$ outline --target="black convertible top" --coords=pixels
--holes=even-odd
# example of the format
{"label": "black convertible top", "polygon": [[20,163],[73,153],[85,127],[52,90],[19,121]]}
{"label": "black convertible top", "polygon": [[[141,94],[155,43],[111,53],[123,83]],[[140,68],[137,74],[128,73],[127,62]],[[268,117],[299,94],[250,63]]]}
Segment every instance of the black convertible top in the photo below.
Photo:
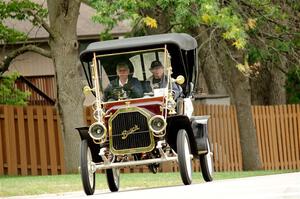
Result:
{"label": "black convertible top", "polygon": [[197,43],[195,39],[191,36],[187,34],[183,33],[170,33],[168,34],[162,34],[147,36],[136,37],[121,39],[103,41],[99,42],[95,42],[88,45],[88,46],[85,50],[81,52],[80,57],[81,61],[86,61],[91,58],[93,53],[96,52],[96,54],[104,54],[112,52],[116,52],[121,51],[127,49],[146,49],[153,46],[154,47],[160,45],[169,44],[176,45],[179,49],[187,51],[192,50],[197,48]]}
{"label": "black convertible top", "polygon": [[[189,86],[190,86],[189,82],[196,82],[198,73],[198,66],[197,41],[193,37],[187,34],[183,33],[168,33],[166,34],[162,34],[129,38],[103,41],[98,42],[90,43],[85,50],[81,52],[80,57],[87,79],[91,88],[92,88],[91,73],[89,66],[90,65],[94,55],[94,52],[97,56],[101,55],[106,57],[100,61],[104,64],[105,61],[110,61],[114,62],[118,60],[116,56],[104,56],[107,55],[116,55],[125,60],[130,58],[128,56],[133,56],[135,52],[139,53],[140,51],[153,49],[153,51],[164,48],[166,44],[166,46],[171,58],[172,74],[175,78],[179,75],[183,75],[186,80],[186,84],[181,86],[187,93],[190,89]],[[126,52],[130,52],[126,58]],[[107,64],[111,66],[115,64]]]}

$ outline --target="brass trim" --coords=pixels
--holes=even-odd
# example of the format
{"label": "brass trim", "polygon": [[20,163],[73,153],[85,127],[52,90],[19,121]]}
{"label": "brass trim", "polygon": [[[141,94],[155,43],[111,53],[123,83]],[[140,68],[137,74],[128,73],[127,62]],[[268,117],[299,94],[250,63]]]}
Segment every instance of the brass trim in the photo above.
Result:
{"label": "brass trim", "polygon": [[[148,122],[149,129],[154,133],[159,133],[165,130],[165,129],[167,125],[167,123],[164,117],[160,115],[155,115],[149,119]],[[155,119],[158,118],[162,119],[164,123],[163,122],[163,126],[161,130],[157,131],[152,128],[151,123],[154,119]]]}
{"label": "brass trim", "polygon": [[156,132],[151,132],[154,134],[152,135],[158,138],[160,138],[166,135],[166,130],[164,130],[162,131],[157,134],[154,133]]}
{"label": "brass trim", "polygon": [[129,101],[127,101],[125,102],[126,108],[129,108],[130,107],[130,103],[132,102]]}
{"label": "brass trim", "polygon": [[150,144],[150,145],[146,147],[132,148],[130,149],[118,150],[113,147],[112,125],[112,122],[116,116],[122,113],[139,112],[145,116],[146,116],[148,122],[151,117],[151,116],[148,112],[141,108],[135,107],[127,107],[118,110],[110,117],[108,121],[109,129],[109,137],[110,151],[115,155],[122,155],[126,154],[139,153],[152,151],[155,147],[155,143],[153,134],[149,128]]}
{"label": "brass trim", "polygon": [[[103,123],[99,122],[96,122],[91,125],[90,126],[88,132],[89,136],[93,139],[95,143],[98,142],[102,144],[103,143],[104,143],[107,137],[107,129]],[[101,137],[97,139],[92,136],[91,133],[91,129],[96,125],[101,125],[99,126],[103,127],[104,132],[102,136]]]}
{"label": "brass trim", "polygon": [[182,85],[185,81],[185,80],[184,76],[180,75],[178,76],[177,77],[175,80],[176,83],[180,85]]}

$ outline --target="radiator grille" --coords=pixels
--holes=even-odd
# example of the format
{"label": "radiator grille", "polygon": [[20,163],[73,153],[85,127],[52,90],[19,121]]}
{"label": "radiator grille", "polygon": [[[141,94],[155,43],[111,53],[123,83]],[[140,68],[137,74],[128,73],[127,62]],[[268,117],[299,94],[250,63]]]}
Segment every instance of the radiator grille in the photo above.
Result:
{"label": "radiator grille", "polygon": [[110,132],[111,136],[110,143],[112,152],[116,154],[124,154],[133,153],[146,152],[152,150],[154,146],[153,136],[148,127],[148,115],[140,111],[134,110],[136,111],[126,111],[118,110],[111,119],[110,124]]}

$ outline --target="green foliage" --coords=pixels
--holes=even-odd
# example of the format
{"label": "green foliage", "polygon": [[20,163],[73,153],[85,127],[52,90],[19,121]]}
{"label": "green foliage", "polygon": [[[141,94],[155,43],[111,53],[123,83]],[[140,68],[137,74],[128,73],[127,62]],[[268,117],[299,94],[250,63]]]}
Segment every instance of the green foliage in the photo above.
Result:
{"label": "green foliage", "polygon": [[0,23],[0,40],[7,42],[13,42],[25,40],[26,36],[24,33],[17,31],[14,29],[9,28]]}
{"label": "green foliage", "polygon": [[201,22],[205,24],[210,26],[214,26],[220,28],[224,30],[223,37],[223,38],[227,40],[231,40],[235,41],[231,44],[233,45],[238,49],[244,49],[246,45],[247,41],[247,36],[243,20],[238,14],[234,12],[233,7],[225,7],[221,8],[221,6],[216,2],[218,1],[210,0],[202,0],[201,3],[200,11],[201,15]]}
{"label": "green foliage", "polygon": [[92,19],[97,22],[105,25],[106,26],[108,30],[110,30],[120,21],[127,19],[133,19],[137,17],[138,9],[141,8],[146,8],[150,5],[146,2],[135,0],[119,0],[115,1],[99,0],[90,0],[91,4],[97,11],[98,12],[94,15]]}
{"label": "green foliage", "polygon": [[262,47],[259,47],[255,46],[257,45],[249,44],[247,49],[248,61],[251,65],[252,64],[259,62],[264,62],[269,60],[270,58],[271,60],[271,54],[268,49],[266,49]]}
{"label": "green foliage", "polygon": [[15,83],[16,79],[20,76],[16,73],[11,74],[13,75],[4,76],[0,76],[0,104],[20,105],[26,105],[27,103],[28,98],[30,95],[30,93],[28,92],[24,92],[20,90],[15,87]]}
{"label": "green foliage", "polygon": [[[288,0],[275,2],[270,0],[232,0],[228,1],[208,0],[132,0],[116,0],[112,1],[100,0],[90,0],[98,12],[93,19],[97,22],[107,25],[108,30],[105,32],[108,33],[116,23],[122,20],[131,20],[135,25],[141,22],[141,18],[145,17],[145,10],[150,9],[163,13],[169,17],[172,28],[170,31],[181,32],[189,32],[191,28],[202,26],[215,31],[215,39],[223,39],[228,43],[228,47],[233,46],[238,50],[242,51],[249,64],[264,65],[268,65],[263,63],[280,61],[280,56],[288,57],[288,61],[294,64],[298,62],[300,44],[299,25],[299,17],[300,5],[299,1]],[[138,36],[146,32],[138,30]],[[243,63],[238,65],[247,67]],[[149,16],[155,19],[155,13],[154,16]]]}
{"label": "green foliage", "polygon": [[[146,17],[142,12],[146,9],[154,9],[159,8],[161,13],[163,12],[170,16],[171,25],[174,25],[174,31],[182,32],[192,27],[196,27],[200,24],[217,27],[224,30],[223,38],[227,40],[233,40],[232,45],[239,49],[243,49],[246,44],[247,35],[244,28],[242,19],[236,14],[233,11],[230,7],[221,8],[217,0],[162,0],[154,1],[156,0],[141,1],[133,0],[129,1],[123,0],[110,1],[102,0],[90,0],[92,4],[97,11],[97,13],[93,18],[94,21],[104,24],[110,30],[116,25],[118,21],[128,19],[134,22],[140,22],[142,17]],[[155,18],[155,16],[151,16],[149,17]]]}
{"label": "green foliage", "polygon": [[12,42],[21,41],[26,39],[26,34],[18,31],[19,30],[13,29],[12,29],[6,26],[5,21],[7,19],[13,19],[21,21],[27,20],[28,21],[35,25],[39,25],[39,21],[35,19],[40,18],[45,18],[47,15],[47,10],[42,8],[42,6],[29,0],[12,0],[8,1],[0,0],[0,41],[7,43],[8,42]]}
{"label": "green foliage", "polygon": [[294,68],[288,72],[287,76],[286,85],[286,90],[288,98],[288,103],[295,104],[299,104],[300,102],[300,67],[296,67]]}
{"label": "green foliage", "polygon": [[290,51],[290,49],[291,51],[293,47],[293,43],[291,41],[287,41],[276,39],[274,39],[273,41],[272,39],[273,45],[275,48],[276,49],[281,52],[286,52],[286,53]]}

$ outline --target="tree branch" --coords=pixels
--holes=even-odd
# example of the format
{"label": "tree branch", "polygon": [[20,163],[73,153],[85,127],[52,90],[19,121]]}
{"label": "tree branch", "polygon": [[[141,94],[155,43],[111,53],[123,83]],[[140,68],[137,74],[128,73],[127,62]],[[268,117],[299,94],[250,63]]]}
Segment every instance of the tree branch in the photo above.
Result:
{"label": "tree branch", "polygon": [[36,22],[39,24],[49,33],[50,37],[54,38],[56,37],[56,33],[54,32],[46,21],[31,10],[26,10],[26,11],[28,14],[29,15],[33,17],[33,23]]}
{"label": "tree branch", "polygon": [[[248,1],[241,0],[236,2],[240,3],[240,4],[245,6],[249,9],[244,10],[241,14],[243,13],[247,13],[245,12],[250,9],[251,10],[259,14],[259,16],[264,18],[267,21],[273,24],[277,25],[281,27],[286,27],[287,25],[288,24],[284,24],[282,21],[274,19],[270,17],[265,14],[264,15],[264,10],[261,8],[255,7],[248,2]],[[272,3],[268,3],[260,5],[260,7],[267,6]],[[295,25],[291,24],[289,25],[292,27]]]}
{"label": "tree branch", "polygon": [[0,63],[0,74],[2,74],[6,71],[7,71],[9,67],[11,62],[18,56],[25,53],[26,52],[30,51],[35,52],[46,57],[51,58],[52,58],[51,52],[42,48],[38,47],[34,45],[27,45],[13,51],[4,57],[4,58]]}

